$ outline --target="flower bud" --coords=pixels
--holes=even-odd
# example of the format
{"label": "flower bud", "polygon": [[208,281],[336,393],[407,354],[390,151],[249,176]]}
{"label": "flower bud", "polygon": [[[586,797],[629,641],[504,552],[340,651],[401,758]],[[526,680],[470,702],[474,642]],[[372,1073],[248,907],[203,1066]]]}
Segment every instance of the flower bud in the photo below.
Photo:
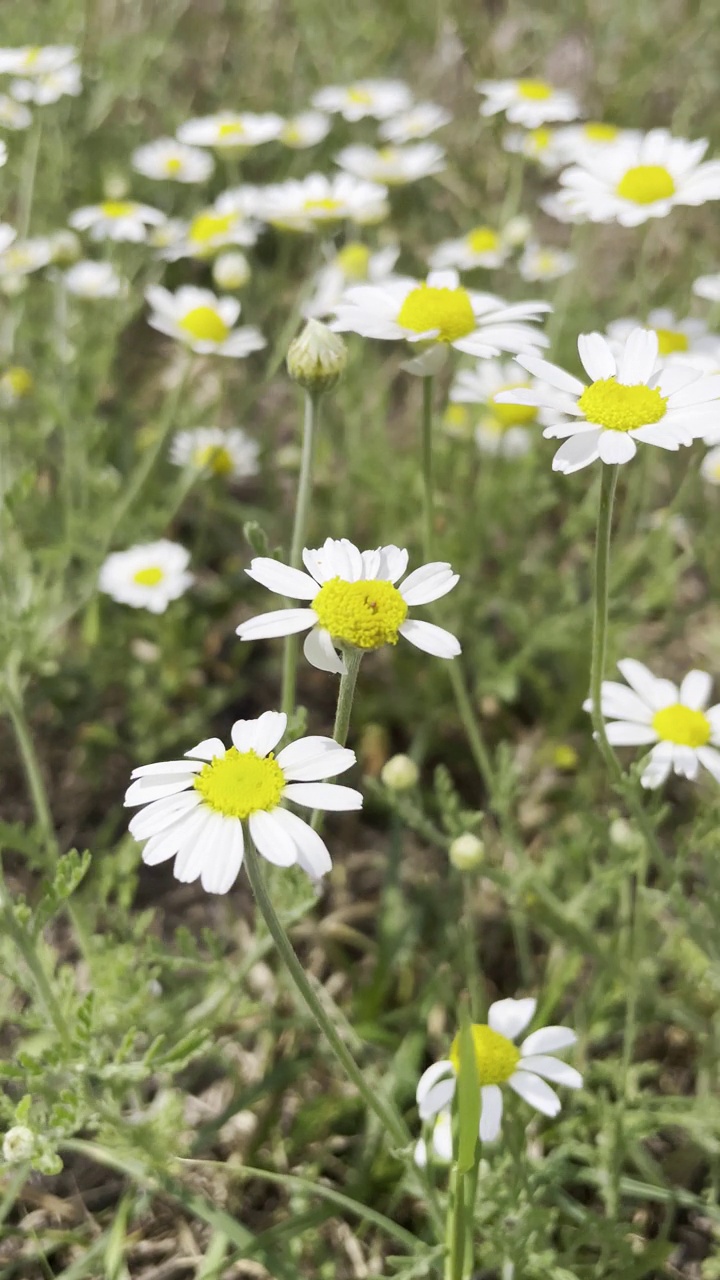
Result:
{"label": "flower bud", "polygon": [[4,1159],[9,1163],[26,1161],[32,1156],[35,1145],[35,1135],[26,1125],[17,1125],[8,1130],[4,1137],[2,1150]]}
{"label": "flower bud", "polygon": [[397,754],[389,759],[382,768],[380,776],[383,784],[391,791],[401,791],[408,790],[417,785],[419,774],[418,766],[411,758],[403,754]]}
{"label": "flower bud", "polygon": [[244,286],[250,278],[251,271],[247,258],[240,251],[230,251],[221,254],[215,259],[212,269],[213,280],[219,289],[236,290]]}
{"label": "flower bud", "polygon": [[483,841],[472,833],[466,832],[454,839],[451,843],[449,850],[449,859],[453,866],[460,871],[469,871],[478,867],[484,859],[485,848]]}
{"label": "flower bud", "polygon": [[507,245],[514,247],[523,244],[527,239],[532,227],[530,220],[524,215],[518,215],[508,220],[502,231],[502,238]]}
{"label": "flower bud", "polygon": [[309,391],[318,394],[333,386],[345,369],[347,362],[347,349],[343,338],[318,321],[310,318],[300,334],[291,343],[288,351],[287,366],[291,378]]}

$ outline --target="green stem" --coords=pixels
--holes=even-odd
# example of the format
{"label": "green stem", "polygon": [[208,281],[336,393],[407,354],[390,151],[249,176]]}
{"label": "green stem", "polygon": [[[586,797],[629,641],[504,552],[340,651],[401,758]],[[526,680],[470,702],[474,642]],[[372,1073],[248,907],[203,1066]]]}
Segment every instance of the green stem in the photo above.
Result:
{"label": "green stem", "polygon": [[[319,412],[319,395],[307,390],[305,396],[302,451],[290,552],[290,565],[294,568],[302,568],[302,552],[305,546],[313,488],[313,467]],[[282,682],[281,709],[289,717],[294,712],[296,696],[296,678],[299,647],[299,637],[295,635],[286,636],[284,649]]]}
{"label": "green stem", "polygon": [[3,882],[0,888],[0,911],[8,934],[12,939],[33,979],[41,1003],[66,1048],[71,1045],[71,1037],[69,1028],[35,948],[34,943],[17,919]]}
{"label": "green stem", "polygon": [[14,732],[27,781],[37,822],[47,854],[51,857],[57,854],[58,849],[53,819],[39,761],[26,715],[18,676],[13,672],[8,672],[6,678],[5,701]]}
{"label": "green stem", "polygon": [[13,1171],[7,1183],[0,1207],[0,1226],[5,1222],[31,1173],[31,1165],[29,1161],[22,1161]]}
{"label": "green stem", "polygon": [[446,1230],[446,1247],[445,1280],[463,1280],[465,1275],[464,1262],[466,1235],[465,1230],[464,1175],[458,1173],[456,1166],[453,1170]]}
{"label": "green stem", "polygon": [[345,746],[348,735],[351,713],[358,676],[363,655],[362,650],[349,646],[343,648],[343,657],[345,665],[345,673],[341,676],[333,732],[333,739],[341,746]]}
{"label": "green stem", "polygon": [[433,443],[433,425],[432,421],[433,411],[433,376],[423,377],[422,454],[423,509],[423,552],[426,562],[431,560],[434,537],[434,494],[432,449]]}
{"label": "green stem", "polygon": [[37,111],[27,140],[23,159],[18,198],[17,227],[18,239],[23,241],[28,235],[31,221],[34,191],[42,129],[42,111]]}

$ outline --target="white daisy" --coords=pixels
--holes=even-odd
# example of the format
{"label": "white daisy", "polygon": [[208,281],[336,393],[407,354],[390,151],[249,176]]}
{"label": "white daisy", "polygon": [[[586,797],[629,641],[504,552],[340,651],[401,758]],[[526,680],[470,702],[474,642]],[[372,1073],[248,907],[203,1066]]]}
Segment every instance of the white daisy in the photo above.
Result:
{"label": "white daisy", "polygon": [[72,46],[23,46],[19,47],[0,49],[0,74],[7,74],[28,76],[50,74],[73,62],[77,55],[77,49]]}
{"label": "white daisy", "polygon": [[429,266],[433,270],[443,270],[447,268],[455,268],[461,271],[480,267],[487,268],[498,268],[507,260],[509,250],[501,233],[488,226],[478,225],[462,237],[440,242],[430,253],[428,257]]}
{"label": "white daisy", "polygon": [[425,282],[399,277],[379,285],[356,286],[348,289],[336,309],[335,330],[355,332],[366,337],[389,340],[404,339],[412,343],[451,345],[462,352],[479,357],[496,356],[505,350],[515,353],[547,346],[547,338],[529,324],[551,309],[545,302],[508,304],[494,295],[470,291],[460,286],[457,271],[437,271],[429,274]]}
{"label": "white daisy", "polygon": [[636,226],[651,218],[666,216],[675,205],[697,205],[720,198],[720,161],[701,163],[708,145],[707,140],[690,141],[674,137],[665,129],[655,129],[635,140],[624,141],[612,147],[579,156],[578,162],[560,175],[561,190],[556,197],[559,206],[565,206],[571,215],[595,222],[617,221],[622,226]]}
{"label": "white daisy", "polygon": [[517,263],[518,271],[522,279],[529,283],[558,279],[567,274],[574,269],[577,260],[573,253],[534,243],[528,243]]}
{"label": "white daisy", "polygon": [[119,276],[110,262],[99,262],[84,260],[73,264],[63,275],[63,281],[68,292],[79,298],[87,299],[116,298],[126,291],[126,282]]}
{"label": "white daisy", "polygon": [[549,121],[572,120],[580,116],[580,108],[575,96],[566,91],[557,89],[545,81],[537,79],[521,79],[517,80],[482,81],[475,88],[486,98],[480,108],[481,115],[489,116],[503,111],[510,122],[522,125],[529,129],[534,129]]}
{"label": "white daisy", "polygon": [[[701,320],[689,317],[680,319],[670,308],[656,308],[649,313],[645,327],[654,330],[658,339],[658,359],[663,360],[690,357],[697,355],[713,355],[718,347],[717,335],[710,335],[706,324]],[[618,349],[627,339],[631,331],[640,324],[636,319],[622,318],[612,322],[607,326],[606,335],[614,350]]]}
{"label": "white daisy", "polygon": [[335,648],[344,646],[369,651],[397,642],[400,635],[425,652],[447,659],[459,655],[461,646],[453,635],[436,625],[408,618],[408,608],[432,602],[447,594],[459,581],[448,563],[432,563],[415,570],[399,586],[395,585],[407,570],[408,552],[393,545],[362,552],[346,539],[327,539],[322,548],[302,551],[307,574],[266,557],[255,558],[246,572],[253,580],[285,597],[309,601],[308,607],[284,609],[257,616],[238,626],[237,633],[243,641],[290,635],[311,629],[303,649],[310,664],[324,671],[342,673],[345,667]]}
{"label": "white daisy", "polygon": [[701,466],[701,473],[704,479],[709,483],[713,485],[720,485],[720,446],[715,446],[708,451],[703,459]]}
{"label": "white daisy", "polygon": [[219,254],[213,261],[212,268],[213,282],[221,289],[235,290],[243,287],[249,280],[251,276],[251,269],[247,258],[240,251],[228,251]]}
{"label": "white daisy", "polygon": [[562,153],[564,164],[579,162],[583,164],[583,158],[589,160],[595,155],[603,153],[608,148],[623,143],[637,144],[642,136],[641,131],[625,129],[605,122],[589,121],[559,128],[555,132],[555,141],[558,151]]}
{"label": "white daisy", "polygon": [[327,115],[316,111],[306,111],[288,119],[284,123],[279,138],[284,145],[295,150],[304,149],[315,145],[324,139],[330,128],[330,121]]}
{"label": "white daisy", "polygon": [[452,121],[452,114],[444,108],[432,102],[414,104],[409,109],[391,117],[382,123],[378,132],[381,140],[401,145],[410,142],[426,138]]}
{"label": "white daisy", "polygon": [[[611,745],[636,745],[655,744],[647,758],[641,780],[643,787],[653,789],[662,785],[672,771],[694,781],[702,764],[720,783],[720,703],[708,708],[712,685],[712,678],[701,670],[692,670],[684,678],[679,688],[672,681],[655,677],[643,663],[633,659],[618,661],[618,668],[630,687],[613,681],[602,681],[601,708],[603,716],[609,720],[604,729]],[[592,711],[592,700],[586,700],[584,710]]]}
{"label": "white daisy", "polygon": [[33,378],[29,370],[22,366],[11,366],[0,375],[0,403],[7,407],[12,407],[31,394],[34,388]]}
{"label": "white daisy", "polygon": [[179,432],[174,436],[170,453],[170,461],[176,465],[205,471],[228,480],[251,477],[259,473],[259,444],[240,428],[223,429],[212,427],[200,427]]}
{"label": "white daisy", "polygon": [[71,214],[68,220],[70,226],[77,230],[89,230],[93,239],[140,243],[147,239],[147,226],[160,226],[165,220],[165,214],[155,208],[130,200],[107,200],[97,205],[82,207]]}
{"label": "white daisy", "polygon": [[49,105],[59,101],[62,96],[78,96],[82,91],[81,69],[78,63],[71,63],[63,67],[27,78],[12,80],[10,86],[10,93],[19,102],[24,103],[31,102],[38,105]]}
{"label": "white daisy", "polygon": [[131,166],[145,177],[155,180],[170,180],[187,184],[203,182],[211,176],[214,168],[213,158],[207,151],[181,143],[172,138],[167,137],[158,139],[136,149],[131,155]]}
{"label": "white daisy", "polygon": [[8,223],[0,222],[0,254],[4,254],[7,249],[17,238],[17,230]]}
{"label": "white daisy", "polygon": [[159,614],[164,613],[169,603],[183,595],[193,582],[193,575],[187,569],[191,554],[183,546],[165,539],[151,543],[135,545],[127,550],[110,554],[101,567],[98,584],[100,590],[118,602]]}
{"label": "white daisy", "polygon": [[475,430],[475,440],[481,451],[508,457],[518,457],[527,453],[533,442],[532,424],[545,423],[550,420],[546,412],[524,404],[495,404],[495,397],[503,391],[532,388],[535,382],[516,361],[479,360],[474,369],[458,371],[450,391],[450,401],[456,404],[476,404],[485,407]]}
{"label": "white daisy", "polygon": [[358,81],[345,86],[328,86],[318,91],[312,99],[312,106],[329,114],[340,113],[347,121],[354,122],[369,116],[383,120],[411,108],[411,94],[407,85],[397,80],[370,79]]}
{"label": "white daisy", "polygon": [[241,301],[228,296],[219,297],[210,291],[192,286],[181,286],[174,294],[161,286],[152,285],[146,291],[146,297],[152,309],[148,322],[154,328],[176,339],[198,354],[213,354],[234,357],[243,357],[266,346],[266,342],[259,330],[253,326],[232,329],[241,312]]}
{"label": "white daisy", "polygon": [[316,173],[301,180],[292,179],[260,189],[257,196],[258,217],[279,228],[301,232],[312,231],[319,225],[331,224],[348,219],[361,225],[378,223],[388,215],[387,188],[361,180],[345,173],[328,176]]}
{"label": "white daisy", "polygon": [[[479,1137],[482,1142],[495,1141],[500,1133],[503,1110],[502,1086],[506,1084],[534,1109],[550,1117],[556,1116],[561,1108],[560,1100],[547,1081],[574,1089],[582,1088],[582,1078],[579,1071],[553,1056],[560,1050],[573,1045],[577,1037],[571,1029],[560,1026],[550,1026],[534,1031],[517,1047],[513,1042],[526,1028],[534,1016],[537,1002],[534,998],[510,999],[496,1001],[489,1007],[487,1024],[473,1024],[471,1030],[481,1097]],[[425,1121],[450,1109],[455,1094],[459,1067],[459,1036],[455,1037],[448,1059],[435,1063],[424,1072],[417,1086],[416,1097],[421,1119]]]}
{"label": "white daisy", "polygon": [[237,148],[250,148],[279,138],[285,123],[281,116],[274,113],[257,114],[223,111],[204,117],[191,119],[180,126],[176,132],[179,141],[194,146],[214,147],[218,149]]}
{"label": "white daisy", "polygon": [[247,215],[238,205],[236,193],[227,192],[222,194],[212,206],[202,209],[184,226],[181,234],[173,235],[171,242],[162,249],[162,256],[169,261],[175,261],[185,257],[200,259],[210,258],[221,249],[234,245],[249,247],[255,244],[259,231],[258,223]]}
{"label": "white daisy", "polygon": [[352,811],[362,807],[362,795],[352,788],[323,781],[346,771],[355,763],[355,753],[326,737],[307,737],[292,742],[275,756],[275,749],[286,730],[287,716],[276,712],[266,712],[254,720],[237,720],[231,730],[232,747],[226,748],[219,738],[206,739],[186,753],[184,759],[136,767],[124,802],[127,807],[143,806],[129,824],[130,833],[139,841],[147,841],[141,857],[151,867],[175,857],[174,877],[185,884],[199,880],[207,892],[225,894],[233,886],[241,868],[244,852],[244,823],[259,854],[276,866],[298,865],[316,882],[332,868],[331,857],[322,839],[307,823],[284,806],[287,801],[305,808],[333,811]]}
{"label": "white daisy", "polygon": [[378,284],[391,278],[400,250],[394,246],[388,246],[375,252],[361,242],[350,241],[339,250],[328,264],[320,269],[314,279],[313,293],[302,309],[302,314],[309,318],[322,318],[332,313],[349,285],[362,281]]}
{"label": "white daisy", "polygon": [[404,146],[386,146],[379,149],[364,145],[352,145],[345,148],[335,157],[336,164],[345,171],[365,180],[388,185],[404,185],[442,171],[445,167],[445,153],[443,148],[432,142],[419,142]]}
{"label": "white daisy", "polygon": [[24,105],[19,103],[13,98],[5,94],[0,94],[0,127],[17,131],[27,129],[32,122],[32,112]]}
{"label": "white daisy", "polygon": [[[25,240],[16,240],[13,235],[8,247],[4,248],[0,254],[0,275],[3,279],[21,277],[41,269],[52,260],[52,248],[50,239],[46,237],[37,237]],[[4,228],[8,224],[2,224]]]}
{"label": "white daisy", "polygon": [[503,146],[506,151],[519,154],[537,163],[543,168],[549,171],[559,170],[567,164],[567,154],[558,141],[559,131],[544,126],[528,130],[511,130],[504,135]]}
{"label": "white daisy", "polygon": [[712,302],[720,302],[720,273],[703,275],[697,278],[692,285],[692,290],[695,295]]}
{"label": "white daisy", "polygon": [[712,404],[720,394],[720,376],[707,376],[688,366],[673,363],[657,370],[658,339],[654,330],[633,329],[616,358],[605,338],[597,333],[579,335],[578,344],[580,359],[591,380],[589,387],[557,366],[531,356],[520,355],[517,362],[548,386],[500,393],[496,402],[543,406],[554,412],[557,421],[544,430],[545,437],[565,439],[553,460],[553,469],[569,474],[599,459],[608,464],[626,463],[636,455],[636,440],[674,451],[701,435],[717,416],[717,405]]}

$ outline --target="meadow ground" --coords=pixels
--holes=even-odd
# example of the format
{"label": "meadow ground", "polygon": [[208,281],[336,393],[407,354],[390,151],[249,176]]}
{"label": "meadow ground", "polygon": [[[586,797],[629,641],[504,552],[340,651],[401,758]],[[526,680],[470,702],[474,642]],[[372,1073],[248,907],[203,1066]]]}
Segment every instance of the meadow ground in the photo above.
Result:
{"label": "meadow ground", "polygon": [[[235,629],[283,602],[244,573],[255,555],[288,561],[299,480],[304,394],[284,365],[323,264],[346,246],[398,247],[397,273],[424,279],[432,249],[479,226],[503,231],[499,265],[469,270],[463,281],[514,302],[546,298],[549,358],[578,375],[577,336],[662,307],[700,319],[699,337],[671,317],[652,320],[666,356],[696,343],[710,374],[720,366],[717,304],[692,294],[693,281],[720,268],[716,198],[637,225],[551,218],[537,201],[558,189],[557,170],[507,149],[503,115],[480,116],[477,80],[544,77],[577,96],[586,119],[709,141],[708,158],[720,156],[720,11],[716,2],[410,3],[340,5],[324,0],[48,0],[33,6],[5,0],[3,45],[75,45],[84,87],[33,110],[29,127],[5,128],[1,219],[36,244],[36,271],[0,252],[0,756],[2,778],[0,1271],[6,1279],[421,1280],[717,1279],[720,1275],[720,1002],[718,780],[707,770],[644,790],[638,764],[647,749],[595,741],[586,709],[593,652],[597,681],[629,657],[678,684],[692,668],[720,679],[718,472],[704,465],[713,414],[692,445],[672,453],[643,444],[626,467],[602,462],[562,475],[533,409],[516,418],[490,403],[447,404],[457,371],[476,362],[455,351],[432,379],[405,373],[408,345],[346,333],[347,369],[321,399],[306,547],[345,537],[361,548],[406,546],[411,567],[449,561],[461,580],[443,600],[410,611],[459,637],[463,655],[442,659],[399,639],[365,655],[347,737],[358,761],[338,780],[363,792],[363,809],[323,817],[333,868],[318,887],[298,866],[249,865],[297,951],[318,1025],[284,966],[244,871],[222,895],[174,878],[172,861],[145,867],[121,802],[135,766],[181,757],[194,744],[280,706],[284,640],[240,641]],[[333,116],[329,133],[308,149],[270,143],[216,153],[215,171],[197,184],[154,180],[130,167],[135,149],[213,111],[300,112],[323,86],[394,76],[453,116],[433,138],[448,154],[439,172],[389,190],[389,216],[360,228],[338,221],[295,233],[267,214],[239,245],[251,274],[232,294],[267,343],[242,359],[197,352],[148,324],[147,286],[216,288],[215,244],[168,261],[151,241],[49,240],[80,207],[137,199],[186,225],[227,190],[330,172],[342,146],[378,143],[378,119]],[[519,1097],[505,1087],[516,1053],[484,1027],[494,1001],[535,997],[534,1027],[563,1023],[578,1039],[547,1071],[563,1104],[557,1115],[542,1082]],[[187,548],[193,581],[160,613],[122,603],[96,584],[107,554],[164,538]],[[689,775],[716,728],[700,706],[666,689],[643,724],[687,753],[677,758]],[[288,737],[333,733],[339,680],[300,656]],[[447,1058],[459,1027],[450,1158],[417,1114],[416,1086],[428,1065]],[[258,448],[238,477],[225,453],[173,462],[173,437],[197,427],[242,428]],[[117,297],[81,298],[64,273],[78,246],[127,283]],[[576,255],[570,272],[531,284],[519,271],[526,239]],[[602,502],[616,478],[605,656]],[[477,1142],[480,1085],[485,1116],[500,1084],[506,1106],[498,1139]],[[480,447],[509,424],[525,430],[525,452]],[[434,463],[431,507],[422,421]],[[431,1153],[424,1167],[415,1145],[423,1132]]]}

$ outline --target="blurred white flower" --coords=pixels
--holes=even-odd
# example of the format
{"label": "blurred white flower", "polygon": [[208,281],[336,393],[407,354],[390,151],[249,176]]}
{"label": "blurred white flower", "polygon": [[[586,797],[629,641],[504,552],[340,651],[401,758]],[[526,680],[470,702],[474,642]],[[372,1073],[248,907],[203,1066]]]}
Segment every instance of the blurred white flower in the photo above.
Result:
{"label": "blurred white flower", "polygon": [[402,144],[426,138],[452,121],[452,114],[444,108],[431,102],[414,104],[409,109],[391,117],[381,124],[378,133],[381,140],[397,144]]}
{"label": "blurred white flower", "polygon": [[64,96],[78,96],[82,91],[81,67],[76,63],[70,63],[65,66],[26,78],[12,80],[9,87],[11,95],[20,103],[31,102],[40,106],[53,104]]}
{"label": "blurred white flower", "polygon": [[227,251],[219,254],[214,260],[212,266],[212,273],[214,282],[219,288],[234,290],[241,288],[249,281],[251,274],[250,264],[244,254],[238,251]]}
{"label": "blurred white flower", "polygon": [[312,295],[302,308],[302,314],[307,317],[323,318],[329,315],[336,307],[348,285],[364,281],[379,283],[391,278],[400,250],[394,246],[388,246],[373,253],[369,247],[357,241],[350,241],[344,245],[327,265],[320,268],[314,279],[314,287]]}
{"label": "blurred white flower", "polygon": [[312,105],[319,110],[330,114],[339,113],[348,121],[354,122],[369,116],[379,119],[386,119],[411,107],[411,94],[407,84],[396,80],[369,79],[342,86],[328,86],[318,91],[312,99]]}
{"label": "blurred white flower", "polygon": [[558,137],[560,131],[543,126],[528,130],[517,129],[506,132],[503,139],[504,150],[513,153],[522,154],[525,158],[530,159],[549,171],[561,169],[567,162],[567,151],[559,144]]}
{"label": "blurred white flower", "polygon": [[566,91],[557,89],[545,81],[538,79],[520,79],[516,80],[483,81],[478,83],[475,88],[486,98],[480,108],[481,114],[487,116],[503,112],[510,122],[520,124],[529,129],[534,129],[549,121],[572,120],[580,116],[580,108],[575,96]]}
{"label": "blurred white flower", "polygon": [[147,226],[160,226],[165,220],[165,214],[155,208],[130,200],[108,200],[96,205],[83,207],[73,212],[68,219],[70,227],[80,231],[89,230],[93,239],[140,243],[147,239]]}
{"label": "blurred white flower", "polygon": [[86,299],[116,298],[126,291],[126,284],[117,273],[111,263],[86,260],[75,263],[64,273],[63,278],[67,290],[75,296]]}
{"label": "blurred white flower", "polygon": [[387,191],[385,187],[358,179],[349,174],[341,173],[330,177],[320,174],[312,174],[301,180],[291,179],[258,190],[256,206],[258,215],[261,219],[279,228],[301,232],[314,230],[317,226],[339,222],[347,219],[362,225],[379,223],[388,214]]}
{"label": "blurred white flower", "polygon": [[198,354],[213,354],[231,357],[243,357],[266,346],[265,339],[257,328],[250,326],[232,329],[241,312],[241,303],[233,297],[219,297],[210,291],[192,286],[181,286],[174,294],[162,286],[152,285],[146,291],[146,297],[152,309],[147,322],[154,328],[176,339]]}
{"label": "blurred white flower", "polygon": [[[680,319],[670,308],[657,308],[649,312],[645,326],[656,333],[658,340],[658,358],[662,360],[690,357],[696,355],[713,355],[717,350],[720,339],[715,335],[710,335],[706,324],[701,320],[689,317]],[[615,351],[624,343],[633,329],[638,327],[639,321],[629,318],[621,318],[608,324],[606,334]]]}
{"label": "blurred white flower", "polygon": [[367,181],[390,185],[404,185],[441,171],[445,168],[445,153],[443,148],[432,142],[421,142],[404,146],[386,146],[379,149],[364,145],[352,145],[345,148],[334,158],[340,168]]}
{"label": "blurred white flower", "polygon": [[484,410],[475,427],[475,440],[480,451],[509,458],[523,456],[532,446],[534,434],[539,436],[539,431],[532,432],[532,424],[546,424],[553,420],[551,416],[531,405],[496,403],[495,397],[503,391],[530,390],[535,386],[535,381],[520,364],[511,360],[478,360],[473,370],[463,369],[458,372],[450,390],[450,399],[452,403],[482,405]]}
{"label": "blurred white flower", "polygon": [[282,143],[292,149],[304,149],[315,145],[324,139],[330,128],[330,121],[327,115],[316,111],[307,111],[290,118],[285,121],[279,136]]}
{"label": "blurred white flower", "polygon": [[207,151],[181,143],[174,138],[161,138],[137,148],[131,155],[131,166],[145,177],[155,180],[170,180],[188,184],[203,182],[210,177],[214,169],[214,162],[212,157]]}
{"label": "blurred white flower", "polygon": [[0,253],[0,275],[3,279],[23,277],[48,265],[52,258],[52,246],[49,237],[36,237],[25,240],[16,240],[13,235],[7,246]]}
{"label": "blurred white flower", "polygon": [[701,466],[701,473],[704,479],[709,483],[713,485],[720,485],[720,446],[715,446],[708,451],[703,459]]}
{"label": "blurred white flower", "polygon": [[583,163],[583,157],[588,159],[594,154],[600,154],[620,143],[637,144],[643,135],[640,130],[625,129],[608,123],[595,121],[565,126],[555,130],[555,141],[557,148],[562,152],[564,164],[579,162]]}
{"label": "blurred white flower", "polygon": [[720,273],[710,274],[699,277],[693,283],[692,290],[695,295],[712,302],[720,302]]}
{"label": "blurred white flower", "polygon": [[419,768],[413,759],[404,754],[397,754],[388,759],[382,767],[380,777],[384,786],[392,791],[400,792],[414,788],[417,784],[419,779]]}
{"label": "blurred white flower", "polygon": [[275,113],[254,114],[223,111],[211,115],[192,119],[184,123],[176,130],[178,141],[194,146],[202,146],[220,149],[235,148],[249,148],[280,138],[285,121]]}
{"label": "blurred white flower", "polygon": [[101,567],[98,584],[99,589],[117,602],[144,609],[157,614],[164,613],[170,602],[182,596],[193,582],[193,575],[187,569],[191,554],[181,545],[164,539],[152,543],[135,545],[127,550],[110,554]]}
{"label": "blurred white flower", "polygon": [[24,46],[0,49],[0,74],[31,76],[39,76],[55,72],[73,62],[77,55],[77,49],[72,46]]}
{"label": "blurred white flower", "polygon": [[201,427],[179,432],[173,438],[170,453],[170,461],[176,465],[204,471],[229,480],[241,479],[255,476],[259,471],[259,444],[240,428],[223,429],[212,427]]}
{"label": "blurred white flower", "polygon": [[557,279],[569,273],[576,265],[576,259],[573,253],[534,243],[528,243],[517,264],[519,273],[522,279],[529,283]]}
{"label": "blurred white flower", "polygon": [[501,233],[488,226],[479,225],[462,237],[441,242],[429,253],[428,260],[431,270],[442,270],[446,268],[456,268],[461,271],[479,267],[488,268],[496,268],[502,265],[508,257],[509,250]]}
{"label": "blurred white flower", "polygon": [[0,94],[0,128],[7,128],[13,130],[23,130],[29,127],[32,122],[32,112],[24,105],[19,103],[13,98],[5,94]]}

